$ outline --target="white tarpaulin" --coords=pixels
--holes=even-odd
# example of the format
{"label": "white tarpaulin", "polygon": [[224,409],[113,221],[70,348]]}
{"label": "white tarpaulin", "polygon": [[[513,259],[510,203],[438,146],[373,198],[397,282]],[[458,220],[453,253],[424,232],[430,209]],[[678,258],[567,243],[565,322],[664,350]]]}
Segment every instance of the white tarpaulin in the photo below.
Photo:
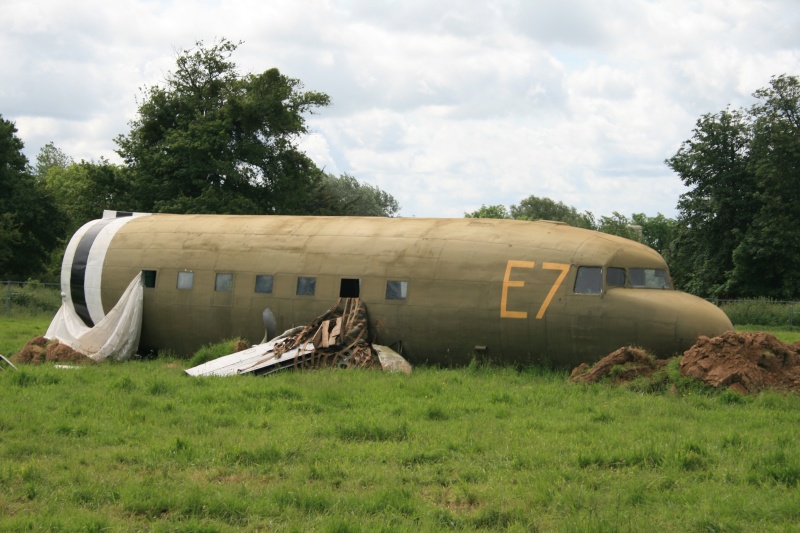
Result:
{"label": "white tarpaulin", "polygon": [[47,339],[55,339],[98,362],[102,361],[109,357],[118,361],[128,360],[137,351],[141,330],[143,294],[143,279],[140,273],[131,282],[115,306],[94,327],[89,328],[77,314],[69,301],[64,302],[51,323],[45,335]]}

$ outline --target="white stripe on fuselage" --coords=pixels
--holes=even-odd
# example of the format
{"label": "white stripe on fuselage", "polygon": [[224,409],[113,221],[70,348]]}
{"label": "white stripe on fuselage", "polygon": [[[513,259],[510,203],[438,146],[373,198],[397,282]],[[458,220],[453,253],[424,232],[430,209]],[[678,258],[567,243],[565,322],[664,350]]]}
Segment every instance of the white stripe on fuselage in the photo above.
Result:
{"label": "white stripe on fuselage", "polygon": [[101,296],[102,280],[102,271],[107,250],[117,231],[129,221],[143,215],[137,215],[114,218],[109,224],[105,218],[87,223],[78,230],[71,240],[65,252],[61,275],[62,291],[68,296],[70,305],[73,305],[71,296],[70,285],[72,266],[76,250],[82,238],[89,229],[97,223],[108,223],[98,234],[93,242],[88,256],[84,280],[84,293],[87,307],[92,322],[96,324],[105,317]]}

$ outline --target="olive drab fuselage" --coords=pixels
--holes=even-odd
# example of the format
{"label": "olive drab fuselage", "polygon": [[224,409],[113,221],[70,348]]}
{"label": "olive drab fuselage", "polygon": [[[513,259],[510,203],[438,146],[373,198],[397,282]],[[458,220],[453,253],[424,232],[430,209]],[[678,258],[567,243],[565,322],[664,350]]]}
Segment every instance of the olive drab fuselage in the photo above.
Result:
{"label": "olive drab fuselage", "polygon": [[135,275],[145,275],[141,350],[169,349],[186,355],[204,344],[238,336],[257,343],[264,335],[262,312],[268,307],[276,317],[278,332],[307,323],[331,307],[340,296],[359,297],[366,305],[374,342],[395,347],[412,363],[465,364],[476,356],[502,362],[568,365],[594,361],[625,345],[637,345],[665,357],[691,347],[699,335],[713,336],[732,328],[729,319],[711,303],[671,288],[666,263],[657,252],[637,242],[559,223],[480,219],[183,215],[120,216],[113,212],[106,218],[88,223],[74,235],[65,254],[61,280],[65,297],[90,327],[112,308]]}

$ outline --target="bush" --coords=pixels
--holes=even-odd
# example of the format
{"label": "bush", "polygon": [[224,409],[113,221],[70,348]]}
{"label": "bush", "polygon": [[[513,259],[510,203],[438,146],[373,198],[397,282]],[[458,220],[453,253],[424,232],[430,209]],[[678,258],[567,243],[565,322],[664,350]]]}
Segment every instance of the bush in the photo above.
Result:
{"label": "bush", "polygon": [[46,285],[34,282],[18,283],[5,282],[0,287],[0,300],[2,300],[2,312],[10,312],[16,314],[25,314],[56,313],[61,305],[60,288],[54,285]]}
{"label": "bush", "polygon": [[727,314],[733,324],[750,324],[764,326],[776,326],[791,325],[795,323],[793,315],[795,309],[795,305],[791,303],[779,302],[764,298],[753,300],[745,300],[728,302],[721,305],[721,309]]}

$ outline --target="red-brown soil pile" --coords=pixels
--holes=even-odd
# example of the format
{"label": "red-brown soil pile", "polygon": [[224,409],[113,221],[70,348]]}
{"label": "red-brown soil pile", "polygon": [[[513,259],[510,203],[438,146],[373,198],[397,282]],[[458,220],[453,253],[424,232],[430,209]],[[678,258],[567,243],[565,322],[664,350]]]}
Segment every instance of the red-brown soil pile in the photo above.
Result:
{"label": "red-brown soil pile", "polygon": [[680,366],[682,375],[702,380],[714,388],[726,386],[733,390],[744,393],[768,389],[800,392],[800,356],[798,343],[786,345],[770,334],[761,332],[747,333],[726,332],[720,336],[712,338],[701,337],[696,344],[684,353]]}
{"label": "red-brown soil pile", "polygon": [[[731,331],[714,338],[703,337],[683,354],[680,364],[681,374],[704,382],[713,388],[726,387],[741,393],[755,392],[766,389],[800,392],[800,342],[789,345],[783,343],[770,334],[761,332],[741,333]],[[623,383],[641,376],[649,376],[667,365],[672,359],[658,360],[638,348],[624,347],[607,356],[592,367],[584,363],[573,370],[568,380],[575,382],[594,383],[608,377],[613,383]]]}
{"label": "red-brown soil pile", "polygon": [[15,355],[11,359],[12,363],[27,364],[39,364],[45,362],[95,363],[92,359],[74,350],[68,346],[60,343],[56,340],[50,341],[45,338],[40,336],[31,340]]}
{"label": "red-brown soil pile", "polygon": [[640,349],[631,347],[623,347],[608,355],[592,367],[584,363],[574,369],[571,374],[569,380],[573,382],[594,383],[608,376],[612,377],[614,382],[626,382],[641,376],[650,376],[658,370],[667,365],[668,361],[657,359]]}

